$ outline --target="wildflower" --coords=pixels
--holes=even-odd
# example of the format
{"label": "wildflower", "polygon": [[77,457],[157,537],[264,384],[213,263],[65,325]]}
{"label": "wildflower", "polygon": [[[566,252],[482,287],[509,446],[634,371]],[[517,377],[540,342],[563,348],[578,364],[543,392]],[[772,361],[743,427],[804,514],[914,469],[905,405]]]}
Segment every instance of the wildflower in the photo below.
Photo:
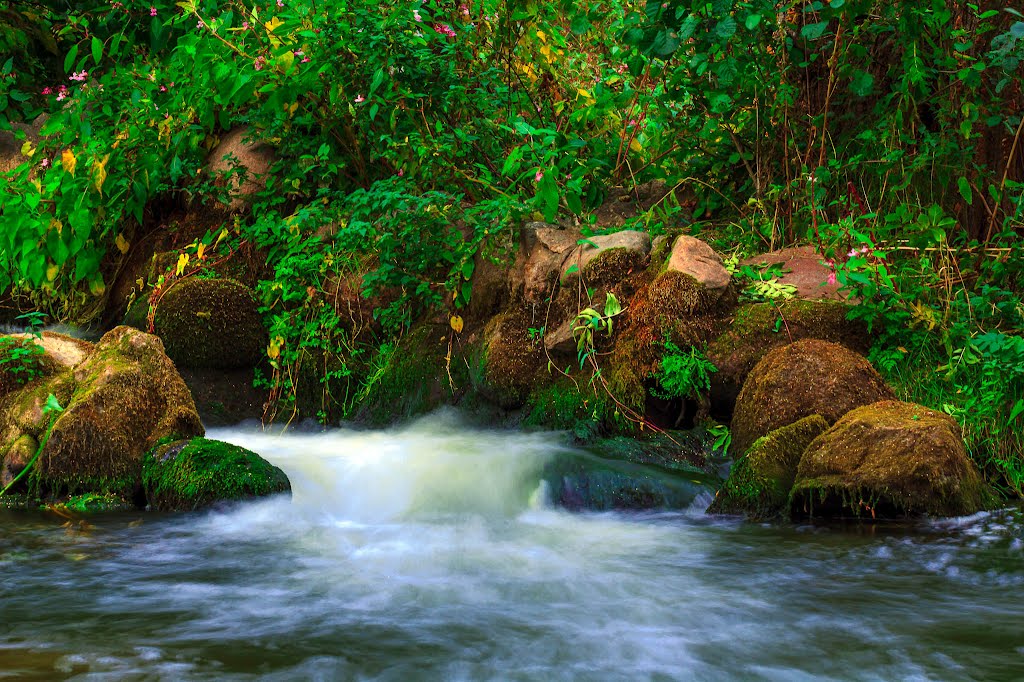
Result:
{"label": "wildflower", "polygon": [[309,57],[305,57],[299,62],[302,63],[306,63],[311,61]]}
{"label": "wildflower", "polygon": [[247,20],[243,20],[241,27],[243,30],[247,30],[250,28],[250,24]]}
{"label": "wildflower", "polygon": [[279,8],[283,8],[284,6],[283,0],[277,0],[277,2],[276,3]]}
{"label": "wildflower", "polygon": [[397,174],[399,177],[403,177],[404,175],[404,169],[399,169]]}
{"label": "wildflower", "polygon": [[435,24],[433,26],[434,30],[445,35],[449,37],[455,38],[456,34],[449,24]]}
{"label": "wildflower", "polygon": [[150,9],[150,16],[157,16],[157,10],[155,6],[151,6]]}
{"label": "wildflower", "polygon": [[413,16],[415,21],[418,22],[422,22],[422,18],[418,10],[413,10]]}
{"label": "wildflower", "polygon": [[254,69],[258,71],[262,70],[266,62],[265,58],[262,56],[260,56],[255,59],[254,64]]}
{"label": "wildflower", "polygon": [[827,280],[827,284],[831,285],[835,285],[837,282],[837,275],[835,271],[829,273]]}
{"label": "wildflower", "polygon": [[162,85],[160,86],[159,87],[159,92],[163,93],[167,92],[167,87],[163,85]]}
{"label": "wildflower", "polygon": [[44,88],[41,92],[42,95],[49,95],[53,94],[53,89],[49,86]]}
{"label": "wildflower", "polygon": [[40,163],[40,167],[45,169],[49,167],[51,163],[49,159],[48,158],[44,158]]}
{"label": "wildflower", "polygon": [[538,169],[535,175],[535,181],[539,183],[540,182],[541,182],[544,177],[544,175],[543,171]]}
{"label": "wildflower", "polygon": [[355,99],[354,102],[357,103],[361,103],[366,100],[365,99],[363,95],[359,94]]}
{"label": "wildflower", "polygon": [[205,27],[205,22],[201,20],[198,20],[197,23],[197,28],[199,28],[201,29]]}
{"label": "wildflower", "polygon": [[69,78],[71,80],[81,82],[87,80],[88,76],[88,72],[84,70],[80,72],[73,73]]}

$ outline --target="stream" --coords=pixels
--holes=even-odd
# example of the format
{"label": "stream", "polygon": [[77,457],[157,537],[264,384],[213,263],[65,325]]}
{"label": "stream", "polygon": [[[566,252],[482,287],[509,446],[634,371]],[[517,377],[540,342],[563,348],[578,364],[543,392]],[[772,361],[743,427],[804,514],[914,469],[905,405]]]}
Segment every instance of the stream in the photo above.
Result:
{"label": "stream", "polygon": [[91,527],[71,526],[53,514],[0,511],[0,680],[732,680],[1021,680],[1024,673],[1024,514],[1012,509],[957,519],[888,525],[762,525],[703,515],[711,496],[702,493],[686,511],[653,513],[571,513],[548,505],[541,473],[545,463],[565,449],[561,435],[478,430],[449,414],[438,414],[399,429],[274,435],[251,428],[216,429],[207,435],[255,450],[287,472],[294,494],[195,514],[119,514],[90,518]]}

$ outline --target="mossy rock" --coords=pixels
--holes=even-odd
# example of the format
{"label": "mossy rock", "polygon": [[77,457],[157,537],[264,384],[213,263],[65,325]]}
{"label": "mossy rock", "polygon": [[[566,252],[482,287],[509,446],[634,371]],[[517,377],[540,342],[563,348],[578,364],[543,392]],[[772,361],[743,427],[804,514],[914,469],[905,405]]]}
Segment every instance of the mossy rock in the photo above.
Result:
{"label": "mossy rock", "polygon": [[989,505],[993,497],[966,451],[959,426],[950,416],[916,404],[887,400],[854,409],[837,421],[834,426],[810,443],[800,462],[791,495],[790,507],[793,515],[822,517],[849,516],[880,518],[926,515],[937,516],[957,516],[975,513]]}
{"label": "mossy rock", "polygon": [[[31,477],[38,492],[51,498],[82,493],[111,493],[130,498],[136,494],[141,477],[141,459],[161,439],[200,436],[204,431],[190,394],[158,338],[127,327],[118,327],[104,335],[91,354],[72,371],[54,380],[65,384],[52,386],[44,384],[30,394],[31,402],[24,410],[39,421],[28,432],[42,440],[48,417],[42,414],[41,406],[49,392],[54,392],[66,407],[53,423],[50,435]],[[58,391],[66,390],[68,379],[74,382],[69,397],[64,401]]]}
{"label": "mossy rock", "polygon": [[531,341],[529,337],[529,323],[526,313],[516,307],[493,317],[483,332],[482,357],[480,362],[482,369],[478,389],[485,398],[505,409],[516,409],[522,407],[533,390],[542,384],[547,360],[542,346]]}
{"label": "mossy rock", "polygon": [[157,447],[144,457],[142,469],[142,481],[146,499],[152,509],[162,511],[188,511],[200,509],[221,502],[236,501],[282,493],[291,492],[290,483],[285,473],[256,454],[241,447],[219,441],[201,438],[168,443]]}
{"label": "mossy rock", "polygon": [[769,351],[749,374],[739,395],[731,424],[733,452],[743,453],[759,438],[777,429],[812,415],[820,415],[831,425],[852,409],[894,397],[892,390],[865,358],[840,345],[814,339],[807,339]]}
{"label": "mossy rock", "polygon": [[756,520],[776,517],[786,513],[790,494],[801,457],[810,443],[829,428],[829,424],[820,415],[813,415],[776,430],[757,440],[742,458],[734,462],[726,483],[718,492],[707,512],[711,514],[740,514]]}
{"label": "mossy rock", "polygon": [[426,321],[418,324],[394,345],[382,350],[372,364],[372,374],[366,381],[356,412],[356,421],[373,426],[382,426],[405,420],[458,401],[471,385],[466,359],[454,348],[448,361],[450,327]]}
{"label": "mossy rock", "polygon": [[551,430],[569,431],[577,441],[589,441],[604,429],[611,406],[611,402],[605,394],[598,392],[588,380],[582,379],[578,385],[567,378],[562,378],[550,385],[542,386],[529,394],[524,411],[523,426]]}
{"label": "mossy rock", "polygon": [[777,303],[758,303],[742,305],[736,311],[728,329],[708,345],[706,356],[719,370],[712,377],[710,397],[712,415],[723,420],[731,418],[737,397],[747,376],[756,364],[771,350],[802,339],[811,338],[837,343],[859,353],[865,353],[870,346],[870,336],[863,322],[847,320],[849,306],[843,302],[823,300],[790,300]]}
{"label": "mossy rock", "polygon": [[583,280],[590,286],[616,284],[634,272],[644,268],[649,260],[648,255],[642,251],[625,247],[613,247],[615,248],[602,249],[600,253],[586,264],[582,269]]}
{"label": "mossy rock", "polygon": [[237,281],[228,279],[206,279],[190,277],[173,284],[160,299],[154,315],[154,331],[163,340],[167,354],[179,367],[225,369],[255,366],[265,356],[268,339],[252,290]]}
{"label": "mossy rock", "polygon": [[9,336],[0,336],[0,396],[16,391],[31,381],[44,375],[45,371],[44,364],[45,356],[43,348],[32,337]]}

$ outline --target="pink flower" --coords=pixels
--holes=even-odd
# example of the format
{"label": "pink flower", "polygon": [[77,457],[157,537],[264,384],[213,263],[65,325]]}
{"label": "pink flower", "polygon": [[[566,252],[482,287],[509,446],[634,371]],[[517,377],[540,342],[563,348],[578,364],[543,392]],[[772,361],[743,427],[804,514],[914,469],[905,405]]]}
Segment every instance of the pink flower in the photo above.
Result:
{"label": "pink flower", "polygon": [[354,100],[355,103],[361,103],[366,100],[365,99],[363,95],[359,94]]}
{"label": "pink flower", "polygon": [[88,72],[84,70],[80,72],[74,73],[68,78],[71,80],[81,82],[87,80],[88,76]]}
{"label": "pink flower", "polygon": [[44,158],[40,163],[40,167],[44,168],[44,169],[49,167],[51,162],[48,158]]}
{"label": "pink flower", "polygon": [[201,29],[205,27],[205,22],[201,20],[197,21],[197,28],[199,28]]}
{"label": "pink flower", "polygon": [[456,35],[455,31],[447,24],[434,24],[433,26],[434,30],[445,35],[449,37],[455,37]]}
{"label": "pink flower", "polygon": [[44,88],[41,92],[42,95],[49,95],[53,94],[53,89],[49,86]]}
{"label": "pink flower", "polygon": [[415,21],[418,22],[422,22],[422,18],[418,10],[413,10],[413,16]]}
{"label": "pink flower", "polygon": [[535,180],[536,182],[540,182],[544,178],[544,174],[543,171],[538,169],[535,175]]}
{"label": "pink flower", "polygon": [[154,6],[150,6],[150,16],[157,16],[157,10]]}
{"label": "pink flower", "polygon": [[241,28],[247,31],[250,27],[249,21],[245,20],[242,23]]}
{"label": "pink flower", "polygon": [[835,285],[837,281],[837,272],[833,271],[828,274],[827,280],[828,285]]}
{"label": "pink flower", "polygon": [[399,169],[397,174],[399,177],[403,177],[404,175],[404,171],[403,169]]}
{"label": "pink flower", "polygon": [[167,87],[163,85],[159,86],[159,90],[162,94],[163,93],[167,92]]}
{"label": "pink flower", "polygon": [[254,64],[254,69],[258,71],[262,70],[266,62],[265,58],[262,56],[260,56],[255,59]]}
{"label": "pink flower", "polygon": [[283,0],[277,0],[277,2],[276,3],[279,8],[282,8],[284,5]]}
{"label": "pink flower", "polygon": [[302,63],[306,63],[311,61],[309,57],[305,57],[299,62]]}

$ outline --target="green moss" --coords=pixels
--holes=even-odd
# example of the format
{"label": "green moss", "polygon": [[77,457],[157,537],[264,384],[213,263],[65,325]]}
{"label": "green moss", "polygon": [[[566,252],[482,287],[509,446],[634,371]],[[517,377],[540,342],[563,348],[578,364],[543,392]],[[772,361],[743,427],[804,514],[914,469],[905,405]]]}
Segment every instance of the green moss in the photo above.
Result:
{"label": "green moss", "polygon": [[191,368],[215,368],[222,369],[255,366],[265,355],[268,339],[252,290],[237,281],[226,279],[205,279],[192,277],[177,282],[170,287],[159,300],[154,317],[154,331],[164,342],[167,355],[179,366]]}
{"label": "green moss", "polygon": [[254,453],[238,446],[203,438],[194,438],[188,441],[179,441],[161,446],[147,453],[143,461],[142,479],[147,501],[153,509],[168,511],[195,510],[218,502],[240,500],[290,491],[290,483],[283,472]]}
{"label": "green moss", "polygon": [[517,307],[493,317],[485,328],[481,363],[483,368],[478,389],[486,398],[505,409],[516,409],[523,406],[531,392],[543,383],[547,376],[544,370],[548,362],[542,346],[531,342],[529,335],[530,322],[525,312]]}
{"label": "green moss", "polygon": [[805,339],[768,352],[749,374],[737,400],[731,426],[733,451],[743,453],[758,439],[774,430],[815,414],[823,416],[831,425],[851,409],[894,397],[892,391],[865,358],[842,346],[814,339]]}
{"label": "green moss", "polygon": [[785,513],[801,456],[812,441],[830,427],[825,419],[817,414],[776,430],[757,440],[750,448],[745,455],[734,463],[728,479],[709,508],[707,513],[720,514],[743,514],[755,520],[775,517]]}
{"label": "green moss", "polygon": [[129,511],[135,509],[135,505],[123,497],[109,493],[102,494],[88,493],[70,497],[53,505],[57,508],[80,514],[87,514],[120,511]]}
{"label": "green moss", "polygon": [[915,404],[886,400],[852,410],[809,445],[799,465],[790,500],[791,512],[797,516],[853,516],[879,518],[922,515],[956,516],[974,513],[987,506],[995,499],[966,453],[959,425],[948,415]]}
{"label": "green moss", "polygon": [[578,441],[589,441],[602,431],[607,420],[610,402],[605,395],[597,393],[591,386],[586,384],[579,386],[568,379],[564,378],[553,384],[537,389],[530,394],[526,403],[524,426],[548,429],[570,431]]}

